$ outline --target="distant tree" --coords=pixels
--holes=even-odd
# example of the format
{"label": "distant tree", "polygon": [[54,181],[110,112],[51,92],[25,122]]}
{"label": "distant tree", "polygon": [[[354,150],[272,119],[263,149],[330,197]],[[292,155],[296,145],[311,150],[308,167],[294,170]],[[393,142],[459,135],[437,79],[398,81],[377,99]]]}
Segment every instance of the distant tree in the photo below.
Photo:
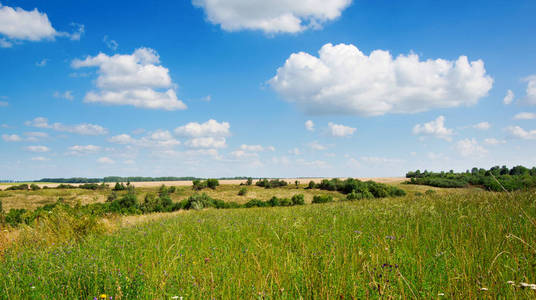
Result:
{"label": "distant tree", "polygon": [[308,185],[309,190],[310,189],[314,189],[316,185],[315,186],[315,182],[311,180]]}
{"label": "distant tree", "polygon": [[31,190],[34,191],[39,190],[40,188],[39,186],[35,184],[31,184],[30,187]]}
{"label": "distant tree", "polygon": [[219,186],[219,181],[216,179],[207,179],[206,182],[206,186],[212,189],[216,189],[217,186]]}
{"label": "distant tree", "polygon": [[297,180],[296,179],[295,184],[296,188],[300,187],[299,186],[299,181]]}
{"label": "distant tree", "polygon": [[254,180],[250,177],[248,178],[247,179],[247,184],[248,186],[252,185],[253,181]]}

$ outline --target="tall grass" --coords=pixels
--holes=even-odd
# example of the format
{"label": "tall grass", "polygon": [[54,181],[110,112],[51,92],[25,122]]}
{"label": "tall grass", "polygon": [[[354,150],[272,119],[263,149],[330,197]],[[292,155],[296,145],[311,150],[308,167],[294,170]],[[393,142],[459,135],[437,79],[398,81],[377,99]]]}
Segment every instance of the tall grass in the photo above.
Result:
{"label": "tall grass", "polygon": [[59,244],[36,247],[29,244],[8,250],[0,263],[0,298],[18,299],[37,298],[70,299],[74,298],[91,299],[102,294],[118,299],[163,299],[178,296],[185,299],[256,298],[296,299],[373,298],[465,298],[536,298],[536,291],[511,285],[507,281],[536,283],[536,194],[527,192],[509,194],[481,192],[468,192],[392,199],[376,199],[290,207],[189,211],[173,217],[125,228],[113,234],[91,234],[76,243],[74,238]]}

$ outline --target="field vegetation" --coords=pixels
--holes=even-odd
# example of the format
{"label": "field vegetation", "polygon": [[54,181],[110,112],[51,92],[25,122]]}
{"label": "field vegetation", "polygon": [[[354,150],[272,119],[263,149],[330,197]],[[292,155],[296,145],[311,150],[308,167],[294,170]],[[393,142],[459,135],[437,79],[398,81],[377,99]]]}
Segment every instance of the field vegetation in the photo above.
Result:
{"label": "field vegetation", "polygon": [[[490,192],[476,186],[447,189],[407,184],[386,185],[349,179],[327,181],[316,184],[290,184],[266,187],[252,184],[208,186],[200,191],[192,187],[136,188],[133,183],[120,190],[99,184],[94,188],[77,188],[0,191],[0,209],[3,226],[0,237],[0,299],[61,298],[93,299],[105,294],[108,299],[191,299],[224,298],[269,299],[460,298],[483,299],[536,297],[536,213],[536,193],[530,189],[511,192]],[[20,221],[10,222],[7,218],[11,211],[25,209]]]}

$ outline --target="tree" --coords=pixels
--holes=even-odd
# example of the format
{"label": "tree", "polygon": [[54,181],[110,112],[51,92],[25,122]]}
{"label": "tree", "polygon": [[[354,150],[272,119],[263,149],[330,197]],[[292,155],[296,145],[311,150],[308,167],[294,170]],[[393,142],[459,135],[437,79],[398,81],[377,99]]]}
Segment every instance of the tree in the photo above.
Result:
{"label": "tree", "polygon": [[247,184],[248,186],[252,185],[253,181],[254,180],[250,177],[248,178],[247,179]]}
{"label": "tree", "polygon": [[216,189],[217,186],[219,186],[219,181],[216,179],[207,179],[206,182],[207,187],[211,188],[212,189]]}
{"label": "tree", "polygon": [[315,182],[311,180],[308,185],[309,190],[310,189],[314,189],[316,185],[315,186]]}

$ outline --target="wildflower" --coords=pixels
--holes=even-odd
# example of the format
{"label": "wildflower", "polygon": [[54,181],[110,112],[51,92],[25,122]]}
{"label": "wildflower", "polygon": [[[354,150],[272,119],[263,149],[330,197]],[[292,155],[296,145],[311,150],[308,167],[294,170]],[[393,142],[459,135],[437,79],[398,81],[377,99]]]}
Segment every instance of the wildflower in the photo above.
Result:
{"label": "wildflower", "polygon": [[536,290],[536,284],[531,284],[530,287],[530,289],[535,290]]}
{"label": "wildflower", "polygon": [[442,293],[438,293],[438,296],[444,296],[446,294]]}
{"label": "wildflower", "polygon": [[204,259],[205,264],[206,263],[210,262],[210,257],[209,259],[208,257]]}
{"label": "wildflower", "polygon": [[483,287],[479,290],[484,291],[488,291],[488,288],[484,287]]}
{"label": "wildflower", "polygon": [[521,281],[520,286],[521,288],[525,288],[530,287],[530,284],[522,282]]}
{"label": "wildflower", "polygon": [[[171,299],[179,299],[179,296],[172,296]],[[181,296],[181,298],[182,298],[182,297]]]}
{"label": "wildflower", "polygon": [[29,288],[34,289],[35,289],[35,286],[32,286]]}
{"label": "wildflower", "polygon": [[98,297],[101,299],[106,299],[107,297],[107,295],[106,294],[102,294]]}
{"label": "wildflower", "polygon": [[514,285],[515,285],[515,282],[513,281],[507,281],[507,284]]}

